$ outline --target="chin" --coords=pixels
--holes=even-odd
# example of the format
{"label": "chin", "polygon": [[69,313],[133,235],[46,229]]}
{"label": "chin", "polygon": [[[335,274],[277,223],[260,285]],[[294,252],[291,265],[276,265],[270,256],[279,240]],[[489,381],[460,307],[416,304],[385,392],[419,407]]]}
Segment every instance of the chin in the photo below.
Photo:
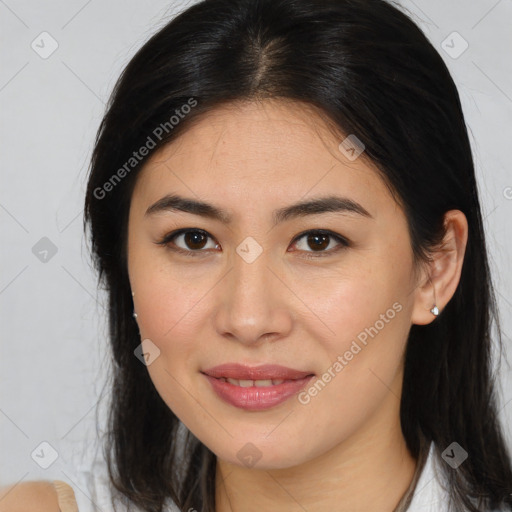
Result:
{"label": "chin", "polygon": [[226,462],[243,468],[261,470],[272,470],[285,469],[300,465],[307,461],[309,453],[305,451],[304,442],[301,441],[295,445],[285,445],[279,441],[271,442],[267,439],[264,443],[260,442],[256,439],[250,442],[248,436],[243,439],[230,440],[229,445],[225,449],[213,450],[219,459]]}

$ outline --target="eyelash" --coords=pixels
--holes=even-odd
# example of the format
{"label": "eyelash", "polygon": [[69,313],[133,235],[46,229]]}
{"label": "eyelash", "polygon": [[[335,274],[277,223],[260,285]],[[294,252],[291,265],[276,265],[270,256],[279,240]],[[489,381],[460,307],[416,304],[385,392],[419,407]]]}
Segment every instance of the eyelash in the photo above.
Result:
{"label": "eyelash", "polygon": [[[337,248],[326,251],[302,251],[310,254],[301,256],[306,259],[315,259],[321,257],[326,257],[338,252],[343,249],[350,246],[350,243],[343,237],[329,230],[324,230],[318,229],[316,230],[309,230],[301,233],[294,238],[293,243],[297,242],[302,238],[309,234],[327,235],[341,244]],[[172,240],[180,235],[188,232],[201,233],[206,236],[213,239],[206,231],[195,228],[184,228],[166,234],[160,241],[154,243],[165,246],[170,250],[187,256],[198,257],[204,250],[189,251],[178,247],[171,247],[169,244]]]}

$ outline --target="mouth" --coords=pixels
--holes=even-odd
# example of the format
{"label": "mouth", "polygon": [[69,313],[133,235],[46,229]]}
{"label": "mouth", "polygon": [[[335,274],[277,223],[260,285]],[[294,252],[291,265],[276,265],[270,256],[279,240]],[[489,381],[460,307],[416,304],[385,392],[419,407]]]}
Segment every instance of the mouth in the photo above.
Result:
{"label": "mouth", "polygon": [[250,367],[234,363],[230,363],[225,365],[217,366],[201,372],[209,381],[213,390],[219,398],[231,405],[244,410],[255,411],[267,409],[282,403],[301,390],[314,377],[314,373],[310,372],[297,370],[278,365],[266,365],[255,367]]}
{"label": "mouth", "polygon": [[243,387],[248,387],[253,385],[260,386],[276,385],[288,380],[298,380],[314,374],[312,371],[303,371],[279,365],[273,365],[269,364],[252,367],[235,363],[229,363],[217,366],[201,371],[207,375],[219,379],[225,379],[229,382],[235,385],[240,385]]}
{"label": "mouth", "polygon": [[293,380],[291,379],[272,379],[256,380],[252,380],[242,379],[242,380],[224,377],[220,377],[218,380],[232,384],[241,387],[266,387],[278,385],[282,384],[283,382]]}

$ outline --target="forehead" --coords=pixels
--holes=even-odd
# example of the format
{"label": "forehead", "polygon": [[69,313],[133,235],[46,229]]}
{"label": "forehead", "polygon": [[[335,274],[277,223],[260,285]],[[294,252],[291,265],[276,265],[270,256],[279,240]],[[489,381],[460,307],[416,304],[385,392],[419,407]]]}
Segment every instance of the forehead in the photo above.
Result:
{"label": "forehead", "polygon": [[200,117],[178,138],[157,151],[147,162],[138,177],[134,194],[148,202],[157,200],[164,193],[179,189],[187,195],[214,198],[221,204],[233,204],[233,209],[246,207],[257,200],[261,203],[287,203],[319,195],[336,192],[349,195],[359,202],[372,203],[376,209],[379,201],[393,201],[376,168],[363,154],[352,161],[338,147],[346,136],[334,127],[320,111],[307,104],[281,100],[265,100],[256,102],[240,102],[224,105]]}
{"label": "forehead", "polygon": [[245,161],[260,161],[262,172],[267,167],[261,160],[270,154],[276,162],[296,155],[295,159],[304,158],[306,153],[311,153],[312,158],[318,159],[319,155],[325,157],[340,158],[339,143],[346,137],[334,125],[323,112],[309,104],[282,99],[266,99],[258,101],[236,101],[221,106],[195,119],[191,127],[177,139],[155,155],[154,162],[176,155],[186,155],[192,158],[211,157],[219,158],[224,156]]}

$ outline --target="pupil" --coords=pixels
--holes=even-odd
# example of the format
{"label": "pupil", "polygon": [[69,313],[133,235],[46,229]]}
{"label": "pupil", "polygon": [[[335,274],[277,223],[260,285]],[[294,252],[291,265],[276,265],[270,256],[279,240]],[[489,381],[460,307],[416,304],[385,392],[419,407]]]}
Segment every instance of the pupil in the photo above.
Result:
{"label": "pupil", "polygon": [[[204,244],[205,243],[201,244],[200,241],[198,242],[198,238],[204,238],[203,234],[199,232],[189,232],[185,233],[185,241],[188,246],[194,249],[201,249]],[[199,242],[199,247],[196,246],[197,242],[198,244]]]}
{"label": "pupil", "polygon": [[[312,240],[316,241],[314,243],[316,247],[322,249],[328,246],[328,242],[326,245],[325,241],[328,240],[328,235],[322,234],[317,234],[315,235],[309,235],[308,238],[308,243],[312,241]],[[316,242],[323,237],[324,243],[320,245]],[[313,248],[314,250],[314,247],[310,247]]]}

